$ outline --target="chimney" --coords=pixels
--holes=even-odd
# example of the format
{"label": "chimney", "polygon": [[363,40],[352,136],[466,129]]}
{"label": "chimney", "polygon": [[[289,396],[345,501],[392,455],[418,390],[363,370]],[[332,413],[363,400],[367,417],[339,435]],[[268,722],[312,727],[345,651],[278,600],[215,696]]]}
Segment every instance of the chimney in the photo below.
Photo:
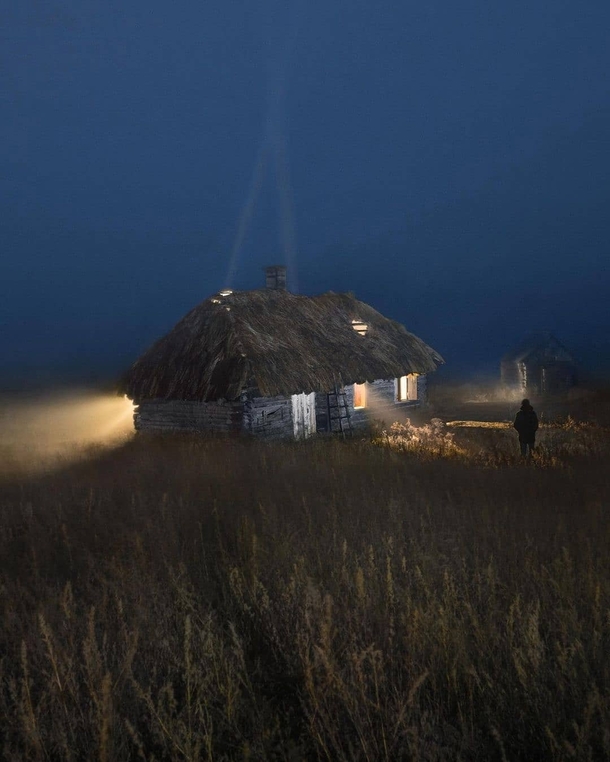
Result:
{"label": "chimney", "polygon": [[286,290],[286,266],[274,265],[265,267],[266,279],[266,288],[277,290]]}

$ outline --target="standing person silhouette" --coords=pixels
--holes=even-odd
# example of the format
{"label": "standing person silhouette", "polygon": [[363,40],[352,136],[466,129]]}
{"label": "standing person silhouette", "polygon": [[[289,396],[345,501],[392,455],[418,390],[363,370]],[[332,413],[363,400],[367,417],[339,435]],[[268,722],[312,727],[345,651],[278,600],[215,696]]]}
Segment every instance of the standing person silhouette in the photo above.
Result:
{"label": "standing person silhouette", "polygon": [[523,399],[520,409],[515,418],[513,426],[517,431],[519,435],[520,450],[523,457],[530,456],[535,446],[535,437],[538,426],[538,419],[536,414],[528,399]]}

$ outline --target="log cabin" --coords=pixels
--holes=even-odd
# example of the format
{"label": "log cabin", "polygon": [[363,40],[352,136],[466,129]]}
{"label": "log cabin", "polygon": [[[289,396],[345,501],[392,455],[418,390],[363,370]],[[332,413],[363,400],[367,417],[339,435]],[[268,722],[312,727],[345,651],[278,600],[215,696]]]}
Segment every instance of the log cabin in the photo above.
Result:
{"label": "log cabin", "polygon": [[320,432],[349,434],[368,425],[371,419],[396,421],[400,413],[422,404],[426,398],[426,376],[444,361],[437,352],[397,322],[386,318],[351,294],[330,292],[311,297],[292,294],[286,288],[286,267],[272,266],[266,268],[266,288],[247,291],[221,290],[191,310],[168,334],[160,339],[136,361],[123,378],[122,391],[134,402],[134,427],[140,431],[183,431],[245,433],[258,437],[303,439]]}
{"label": "log cabin", "polygon": [[504,356],[501,362],[501,378],[503,385],[508,388],[517,389],[524,395],[551,395],[565,392],[577,383],[577,364],[571,353],[555,336],[548,332],[530,335],[518,346]]}

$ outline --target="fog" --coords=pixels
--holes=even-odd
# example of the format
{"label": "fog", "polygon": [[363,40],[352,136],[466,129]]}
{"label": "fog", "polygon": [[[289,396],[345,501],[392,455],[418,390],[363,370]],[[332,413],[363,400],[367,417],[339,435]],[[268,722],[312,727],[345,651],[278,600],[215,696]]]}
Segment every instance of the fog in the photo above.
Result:
{"label": "fog", "polygon": [[263,286],[262,267],[286,263],[289,289],[302,294],[351,291],[387,317],[397,320],[440,352],[453,379],[497,370],[501,357],[532,331],[552,331],[593,375],[610,375],[608,241],[610,94],[607,82],[610,3],[541,2],[514,4],[496,3],[379,3],[264,0],[260,3],[52,2],[11,3],[3,39],[3,107],[0,182],[1,284],[0,384],[66,379],[75,384],[120,376],[140,354],[192,308],[220,288],[253,289]]}
{"label": "fog", "polygon": [[57,468],[83,458],[100,448],[116,447],[133,435],[133,406],[130,400],[120,396],[81,389],[65,389],[57,392],[27,396],[7,395],[0,397],[0,469],[2,473],[37,471]]}

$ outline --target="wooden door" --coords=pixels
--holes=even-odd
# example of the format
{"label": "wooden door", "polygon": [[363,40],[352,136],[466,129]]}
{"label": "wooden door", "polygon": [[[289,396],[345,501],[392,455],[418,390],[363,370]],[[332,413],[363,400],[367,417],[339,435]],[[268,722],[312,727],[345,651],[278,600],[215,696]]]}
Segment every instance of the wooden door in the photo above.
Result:
{"label": "wooden door", "polygon": [[315,394],[315,393],[306,394],[306,393],[291,396],[292,405],[293,429],[295,439],[305,439],[316,433]]}

